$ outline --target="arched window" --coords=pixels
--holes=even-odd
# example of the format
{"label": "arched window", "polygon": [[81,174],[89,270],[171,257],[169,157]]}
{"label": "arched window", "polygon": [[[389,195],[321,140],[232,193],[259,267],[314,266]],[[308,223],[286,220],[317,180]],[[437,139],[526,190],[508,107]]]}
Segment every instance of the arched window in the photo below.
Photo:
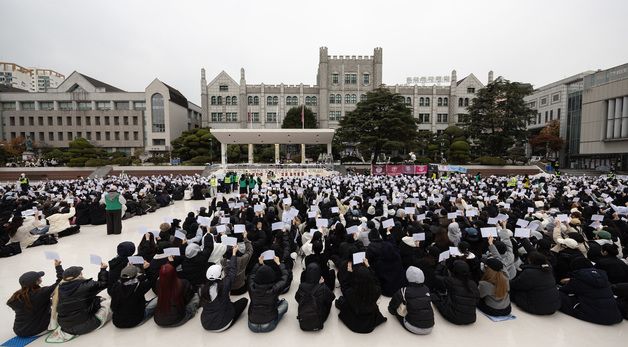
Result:
{"label": "arched window", "polygon": [[278,105],[278,96],[274,96],[273,99],[273,103],[274,105]]}
{"label": "arched window", "polygon": [[443,101],[441,97],[440,96],[437,100],[437,105],[439,106],[443,106]]}
{"label": "arched window", "polygon": [[467,107],[469,106],[469,98],[465,98],[464,101],[464,106]]}
{"label": "arched window", "polygon": [[443,106],[448,106],[448,98],[446,97],[444,98],[443,99]]}
{"label": "arched window", "polygon": [[335,104],[335,96],[334,94],[330,94],[329,101],[330,104]]}
{"label": "arched window", "polygon": [[272,96],[268,96],[267,99],[267,105],[272,105],[273,100]]}
{"label": "arched window", "polygon": [[366,101],[367,97],[366,98],[366,94],[361,94],[360,97],[360,102],[365,101]]}
{"label": "arched window", "polygon": [[252,105],[253,103],[253,98],[252,96],[248,96],[248,105]]}
{"label": "arched window", "polygon": [[292,103],[292,98],[291,96],[287,96],[286,99],[286,105],[291,105]]}
{"label": "arched window", "polygon": [[342,98],[340,94],[336,94],[336,104],[341,104],[342,102]]}
{"label": "arched window", "polygon": [[218,105],[222,105],[222,96],[218,96],[217,99],[217,103]]}
{"label": "arched window", "polygon": [[165,120],[164,101],[163,96],[158,93],[154,93],[151,98],[151,109],[152,131],[155,132],[165,132]]}
{"label": "arched window", "polygon": [[464,98],[463,100],[463,98],[459,98],[458,101],[458,105],[459,107],[463,107]]}
{"label": "arched window", "polygon": [[238,104],[237,101],[238,101],[237,96],[232,96],[232,105],[236,105]]}
{"label": "arched window", "polygon": [[212,96],[211,99],[211,105],[216,105],[216,96]]}
{"label": "arched window", "polygon": [[316,96],[312,96],[311,99],[311,105],[316,106],[317,104],[317,98]]}
{"label": "arched window", "polygon": [[350,104],[351,100],[350,98],[350,94],[346,94],[345,97],[345,104]]}
{"label": "arched window", "polygon": [[405,102],[406,105],[410,105],[412,104],[412,100],[411,97],[406,97]]}
{"label": "arched window", "polygon": [[357,102],[357,96],[356,94],[352,94],[351,97],[351,102],[352,104],[356,104]]}
{"label": "arched window", "polygon": [[225,99],[225,104],[227,105],[231,105],[231,97],[229,96],[228,95]]}
{"label": "arched window", "polygon": [[311,105],[311,100],[309,96],[306,96],[305,99],[305,104],[307,105]]}
{"label": "arched window", "polygon": [[427,97],[425,99],[425,106],[430,106],[430,99],[431,98]]}
{"label": "arched window", "polygon": [[419,106],[425,106],[425,99],[422,97],[420,97],[419,100]]}
{"label": "arched window", "polygon": [[260,97],[256,96],[254,98],[253,104],[254,102],[254,105],[259,105],[259,98]]}

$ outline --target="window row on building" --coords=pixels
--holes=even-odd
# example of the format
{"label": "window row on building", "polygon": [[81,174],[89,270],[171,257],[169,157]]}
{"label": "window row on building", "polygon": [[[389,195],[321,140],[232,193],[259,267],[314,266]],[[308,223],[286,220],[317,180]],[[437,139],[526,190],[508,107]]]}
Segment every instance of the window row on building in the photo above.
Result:
{"label": "window row on building", "polygon": [[80,131],[74,132],[70,131],[66,132],[60,131],[54,132],[51,131],[47,132],[10,132],[10,139],[14,139],[18,137],[26,138],[28,136],[34,141],[45,143],[46,142],[61,141],[71,141],[77,138],[84,138],[90,141],[94,140],[95,141],[140,141],[139,131],[98,131],[94,132],[90,131]]}
{"label": "window row on building", "polygon": [[[96,101],[94,108],[92,101],[80,101],[76,102],[70,101],[57,101],[58,105],[58,110],[78,110],[82,111],[93,110],[130,110],[130,105],[131,101],[117,101],[113,102],[109,101]],[[17,110],[17,103],[19,103],[20,110],[37,110],[37,109],[34,101],[24,101],[20,102],[1,102],[2,110]],[[38,110],[54,110],[54,101],[38,101],[39,106]],[[133,101],[133,110],[145,110],[146,106],[145,101]]]}
{"label": "window row on building", "polygon": [[[349,73],[345,73],[344,76],[344,84],[357,84],[358,80],[358,74],[356,73],[351,72]],[[362,76],[362,81],[361,81],[363,85],[369,85],[370,83],[370,74],[368,73],[363,73]],[[336,85],[340,83],[340,78],[338,73],[332,73],[332,79],[331,83]]]}
{"label": "window row on building", "polygon": [[557,108],[555,114],[553,109],[544,111],[544,117],[543,119],[543,114],[539,111],[535,117],[529,120],[529,125],[542,124],[550,122],[554,120],[554,119],[559,120],[561,119],[561,108]]}
{"label": "window row on building", "polygon": [[[299,105],[299,96],[287,96],[285,99],[285,104],[289,106],[295,106]],[[305,106],[317,106],[317,96],[305,96]],[[259,105],[259,96],[248,96],[248,105]],[[277,105],[279,100],[277,96],[267,96],[267,105]]]}
{"label": "window row on building", "polygon": [[606,140],[615,139],[624,139],[628,138],[628,95],[621,97],[606,100],[606,127],[605,138]]}
{"label": "window row on building", "polygon": [[210,101],[211,105],[223,105],[223,101],[224,99],[224,105],[238,105],[238,100],[237,96],[227,96],[223,98],[223,96],[211,96]]}
{"label": "window row on building", "polygon": [[132,125],[136,126],[139,125],[139,116],[55,116],[11,116],[7,118],[10,126],[74,126],[98,126],[103,125],[107,126],[112,125],[125,125],[123,126]]}

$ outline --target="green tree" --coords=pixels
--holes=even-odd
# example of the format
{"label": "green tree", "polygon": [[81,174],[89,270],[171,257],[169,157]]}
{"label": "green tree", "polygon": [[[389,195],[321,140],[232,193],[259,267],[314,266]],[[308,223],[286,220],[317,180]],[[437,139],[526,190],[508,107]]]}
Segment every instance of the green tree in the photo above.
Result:
{"label": "green tree", "polygon": [[[301,129],[302,127],[301,117],[302,105],[297,107],[293,107],[288,110],[282,124],[282,129]],[[311,109],[307,107],[303,109],[305,125],[304,128],[309,129],[317,128],[316,119]]]}
{"label": "green tree", "polygon": [[465,125],[470,137],[478,142],[480,153],[495,156],[506,156],[508,149],[514,144],[525,140],[527,136],[526,127],[531,117],[535,115],[535,111],[529,108],[523,99],[534,91],[531,85],[517,82],[513,82],[503,79],[498,79],[479,90],[468,109],[469,113]]}
{"label": "green tree", "polygon": [[203,156],[212,158],[214,161],[219,155],[219,143],[211,133],[209,128],[197,128],[183,132],[179,138],[177,138],[171,142],[172,148],[172,156],[180,158],[183,161],[188,161],[195,157]]}
{"label": "green tree", "polygon": [[380,88],[368,93],[365,100],[358,103],[355,110],[348,112],[340,122],[337,134],[341,141],[358,143],[358,148],[365,157],[372,156],[374,164],[380,153],[411,149],[418,134],[417,129],[417,121],[412,116],[411,111],[406,105],[403,97],[384,88]]}

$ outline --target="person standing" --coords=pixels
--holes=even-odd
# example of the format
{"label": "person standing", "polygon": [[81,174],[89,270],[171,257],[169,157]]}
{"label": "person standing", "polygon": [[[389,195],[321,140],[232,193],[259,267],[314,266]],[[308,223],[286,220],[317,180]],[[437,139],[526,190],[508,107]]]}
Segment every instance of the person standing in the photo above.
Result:
{"label": "person standing", "polygon": [[24,173],[21,173],[19,180],[20,187],[23,193],[25,193],[29,190],[30,186],[29,184],[29,180],[25,175]]}
{"label": "person standing", "polygon": [[122,224],[121,220],[122,214],[122,208],[126,201],[124,197],[118,192],[116,187],[112,185],[107,193],[103,193],[101,198],[100,203],[105,205],[106,214],[107,234],[121,234]]}
{"label": "person standing", "polygon": [[214,198],[217,194],[218,180],[215,175],[212,175],[210,179],[210,197]]}

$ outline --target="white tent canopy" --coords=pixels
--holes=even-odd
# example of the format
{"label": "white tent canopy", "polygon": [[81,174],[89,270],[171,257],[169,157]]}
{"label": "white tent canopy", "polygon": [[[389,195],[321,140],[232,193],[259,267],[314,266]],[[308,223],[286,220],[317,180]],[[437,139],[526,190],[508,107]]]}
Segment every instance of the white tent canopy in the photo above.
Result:
{"label": "white tent canopy", "polygon": [[227,150],[227,144],[248,144],[249,163],[253,162],[253,144],[275,144],[275,159],[277,163],[279,159],[279,144],[302,144],[302,162],[305,158],[304,145],[308,144],[313,145],[327,145],[327,149],[328,155],[331,155],[331,145],[335,133],[334,129],[211,129],[210,132],[221,144],[221,163],[226,166]]}

